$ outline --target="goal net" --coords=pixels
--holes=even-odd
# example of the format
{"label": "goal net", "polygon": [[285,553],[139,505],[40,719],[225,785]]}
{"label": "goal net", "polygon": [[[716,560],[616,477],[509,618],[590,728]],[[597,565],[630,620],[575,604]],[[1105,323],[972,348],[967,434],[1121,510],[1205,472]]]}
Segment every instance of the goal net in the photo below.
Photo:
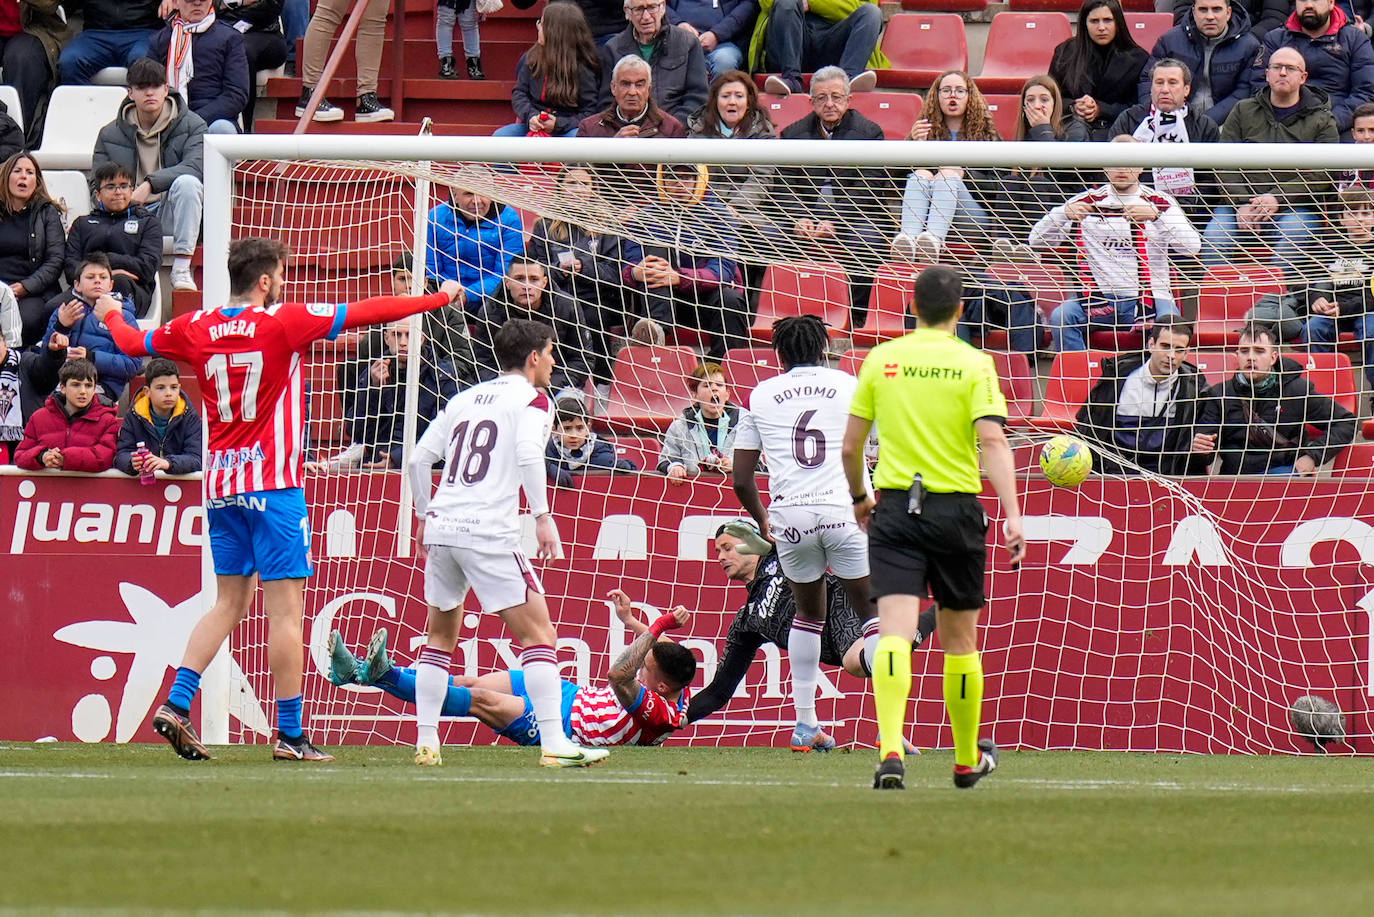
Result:
{"label": "goal net", "polygon": [[[230,236],[279,236],[291,246],[286,299],[339,302],[460,278],[468,292],[465,308],[316,344],[308,364],[312,472],[308,479],[316,569],[306,595],[307,719],[322,742],[412,742],[412,707],[375,688],[331,686],[326,640],[334,629],[357,654],[384,627],[395,664],[411,662],[425,636],[422,574],[410,543],[411,502],[399,467],[426,421],[453,391],[492,374],[491,335],[502,320],[533,315],[557,331],[554,391],[564,417],[582,416],[599,449],[555,442],[551,498],[564,556],[538,566],[557,628],[564,677],[595,685],[630,638],[605,597],[616,587],[630,594],[642,619],[682,603],[695,614],[682,638],[701,660],[695,692],[713,679],[737,611],[756,595],[733,556],[718,557],[718,527],[744,515],[723,470],[730,432],[756,383],[781,371],[769,343],[775,318],[808,312],[830,327],[830,364],[855,373],[872,347],[915,327],[909,309],[915,277],[935,262],[959,268],[967,287],[962,337],[993,354],[1006,396],[1029,554],[1016,571],[993,546],[983,640],[987,734],[1012,747],[1251,753],[1311,751],[1290,725],[1289,706],[1303,694],[1326,698],[1344,713],[1344,751],[1368,751],[1373,541],[1369,446],[1363,442],[1364,310],[1374,292],[1374,189],[1345,170],[1374,169],[1361,147],[1073,144],[238,137],[208,141],[206,304],[223,295],[220,259]],[[730,702],[669,742],[782,745],[795,721],[785,649],[766,642]],[[272,718],[264,620],[258,617],[229,647],[243,675],[230,689],[229,740],[263,741]],[[872,744],[877,737],[868,682],[825,665],[817,713],[840,744]],[[500,622],[469,597],[453,672],[472,676],[518,666],[518,651]],[[912,739],[920,747],[948,746],[937,639],[914,655]],[[1063,432],[1088,440],[1098,469],[1078,487],[1053,487],[1038,470],[1041,445]],[[1192,331],[1166,337],[1179,368],[1146,338],[1158,317],[1178,312]],[[495,742],[494,734],[470,719],[445,719],[446,743]],[[716,364],[729,388],[723,405],[690,383],[701,364]],[[1091,392],[1094,415],[1120,418],[1086,433],[1076,418]],[[1253,340],[1238,333],[1251,316],[1277,330]],[[1194,450],[1194,432],[1217,432],[1213,455]],[[984,499],[996,533],[1001,513],[988,488]]]}

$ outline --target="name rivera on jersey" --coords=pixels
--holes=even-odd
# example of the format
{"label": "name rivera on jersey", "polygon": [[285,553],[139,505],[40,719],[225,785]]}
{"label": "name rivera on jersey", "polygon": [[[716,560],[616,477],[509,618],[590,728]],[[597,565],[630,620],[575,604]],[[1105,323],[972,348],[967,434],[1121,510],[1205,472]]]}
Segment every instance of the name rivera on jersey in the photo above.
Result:
{"label": "name rivera on jersey", "polygon": [[251,323],[242,319],[230,319],[208,327],[208,334],[212,342],[224,337],[255,337],[257,328],[256,323]]}

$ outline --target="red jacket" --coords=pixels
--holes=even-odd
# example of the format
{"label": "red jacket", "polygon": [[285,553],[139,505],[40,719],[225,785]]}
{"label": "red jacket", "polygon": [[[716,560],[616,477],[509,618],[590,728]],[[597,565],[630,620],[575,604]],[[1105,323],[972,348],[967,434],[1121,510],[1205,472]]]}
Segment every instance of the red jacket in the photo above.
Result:
{"label": "red jacket", "polygon": [[98,472],[109,470],[112,466],[120,420],[113,409],[96,400],[84,411],[69,418],[57,395],[53,395],[30,418],[25,428],[23,438],[15,454],[15,465],[28,470],[44,469],[41,458],[43,452],[51,448],[60,448],[64,457],[63,471]]}

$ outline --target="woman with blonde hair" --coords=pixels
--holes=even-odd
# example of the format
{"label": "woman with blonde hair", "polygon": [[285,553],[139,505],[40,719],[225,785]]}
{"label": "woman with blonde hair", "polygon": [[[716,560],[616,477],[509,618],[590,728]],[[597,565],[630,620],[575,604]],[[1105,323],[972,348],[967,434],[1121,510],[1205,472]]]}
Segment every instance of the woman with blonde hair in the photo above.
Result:
{"label": "woman with blonde hair", "polygon": [[[957,217],[974,226],[986,225],[988,219],[979,184],[992,176],[983,170],[969,170],[949,165],[935,170],[915,169],[908,178],[903,198],[901,230],[892,245],[894,256],[930,264],[936,262]],[[938,75],[926,96],[923,116],[914,123],[907,139],[920,142],[969,140],[994,142],[1000,139],[985,99],[970,76],[963,71],[951,70]]]}

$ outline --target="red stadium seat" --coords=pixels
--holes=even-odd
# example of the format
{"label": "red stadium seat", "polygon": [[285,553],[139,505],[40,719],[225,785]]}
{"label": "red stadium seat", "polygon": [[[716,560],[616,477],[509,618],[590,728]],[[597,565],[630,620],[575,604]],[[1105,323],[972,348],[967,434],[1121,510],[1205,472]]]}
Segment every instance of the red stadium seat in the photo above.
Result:
{"label": "red stadium seat", "polygon": [[1008,420],[1012,422],[1023,421],[1033,416],[1035,392],[1035,383],[1028,356],[1023,352],[985,351],[993,360],[997,370],[1001,389],[1008,405]]}
{"label": "red stadium seat", "polygon": [[1200,285],[1197,318],[1195,324],[1195,344],[1201,347],[1220,347],[1234,345],[1238,339],[1236,332],[1242,323],[1244,315],[1263,294],[1281,294],[1284,288],[1282,272],[1268,265],[1217,265],[1210,269]]}
{"label": "red stadium seat", "polygon": [[747,404],[749,394],[759,382],[782,373],[775,351],[771,348],[737,348],[728,350],[720,363],[731,386],[733,399],[737,404]]}
{"label": "red stadium seat", "polygon": [[914,11],[939,12],[981,12],[989,6],[989,0],[901,0],[901,6],[903,10]]}
{"label": "red stadium seat", "polygon": [[[1072,295],[1062,271],[1058,266],[1032,262],[998,262],[988,266],[986,276],[989,281],[1010,287],[1024,287],[1034,292],[1037,310],[1046,322],[1054,309]],[[1007,342],[1006,332],[998,329],[988,329],[982,345],[990,349],[1005,349]],[[1048,327],[1042,333],[1041,346],[1048,344]]]}
{"label": "red stadium seat", "polygon": [[1025,80],[1031,76],[1047,72],[1054,48],[1061,42],[1072,37],[1072,25],[1068,16],[1061,12],[1007,12],[994,15],[987,37],[984,66],[976,82],[983,93],[1019,93]]}
{"label": "red stadium seat", "polygon": [[864,360],[870,351],[867,347],[862,349],[851,349],[842,354],[838,368],[844,372],[857,376]]}
{"label": "red stadium seat", "polygon": [[[1059,11],[1076,16],[1082,4],[1073,0],[1010,0],[1009,5],[1012,10],[1023,11]],[[1149,12],[1155,9],[1153,0],[1123,0],[1122,5],[1127,12]],[[1151,49],[1146,47],[1147,52]]]}
{"label": "red stadium seat", "polygon": [[1020,94],[1009,94],[991,93],[984,96],[986,102],[997,130],[1003,140],[1014,140],[1018,116],[1018,109],[1020,102]]}
{"label": "red stadium seat", "polygon": [[829,326],[832,337],[843,333],[848,329],[850,300],[847,275],[840,266],[833,264],[797,263],[769,265],[763,279],[758,311],[751,333],[756,340],[771,341],[773,323],[779,318],[804,314],[818,315]]}
{"label": "red stadium seat", "polygon": [[1173,14],[1166,12],[1127,12],[1125,18],[1130,35],[1141,48],[1150,53],[1160,37],[1174,26]]}
{"label": "red stadium seat", "polygon": [[655,472],[662,445],[658,438],[646,437],[618,436],[614,438],[613,442],[616,452],[617,458],[631,460],[640,471]]}
{"label": "red stadium seat", "polygon": [[1214,386],[1226,380],[1235,374],[1237,367],[1237,357],[1233,351],[1211,350],[1197,350],[1190,356],[1188,361],[1194,364],[1205,377],[1209,386]]}
{"label": "red stadium seat", "polygon": [[780,134],[782,129],[801,119],[812,112],[809,96],[804,93],[794,93],[787,96],[780,96],[764,93],[759,93],[759,106],[767,112],[776,130]]}
{"label": "red stadium seat", "polygon": [[616,358],[606,415],[593,419],[598,425],[616,432],[663,432],[691,401],[686,379],[701,361],[695,351],[685,347],[636,345],[624,348]]}
{"label": "red stadium seat", "polygon": [[1334,460],[1332,467],[1333,475],[1342,476],[1374,478],[1374,443],[1368,442],[1356,442],[1341,451]]}
{"label": "red stadium seat", "polygon": [[901,336],[909,330],[907,326],[915,280],[925,266],[910,264],[887,264],[880,267],[876,275],[868,311],[863,326],[854,332],[853,339],[857,347],[870,347],[882,341]]}
{"label": "red stadium seat", "polygon": [[1074,428],[1077,411],[1084,404],[1092,386],[1100,376],[1102,359],[1114,355],[1108,351],[1089,350],[1065,352],[1056,355],[1045,390],[1041,414],[1030,421],[1032,425],[1039,428],[1068,430]]}
{"label": "red stadium seat", "polygon": [[954,13],[899,13],[888,20],[880,46],[891,62],[891,68],[877,71],[878,85],[887,88],[922,89],[931,85],[936,75],[947,70],[968,70],[968,45],[962,17]]}
{"label": "red stadium seat", "polygon": [[886,140],[904,140],[909,135],[912,125],[921,116],[924,102],[922,96],[916,93],[886,92],[855,93],[851,98],[851,107],[883,127]]}
{"label": "red stadium seat", "polygon": [[1337,352],[1300,352],[1286,354],[1304,367],[1304,373],[1318,393],[1328,396],[1353,413],[1357,413],[1359,390],[1349,358],[1345,354]]}

